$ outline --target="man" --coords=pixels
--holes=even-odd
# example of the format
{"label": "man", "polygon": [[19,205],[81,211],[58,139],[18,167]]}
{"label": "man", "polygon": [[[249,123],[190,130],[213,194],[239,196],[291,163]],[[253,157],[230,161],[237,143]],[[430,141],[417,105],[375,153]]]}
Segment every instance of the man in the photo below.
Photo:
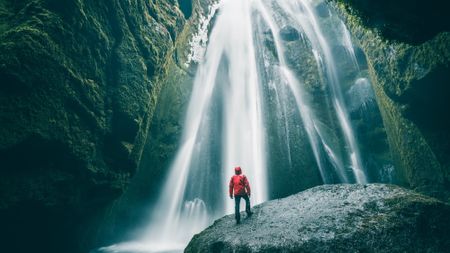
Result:
{"label": "man", "polygon": [[240,224],[240,202],[241,198],[244,198],[246,205],[246,209],[247,217],[249,217],[253,214],[250,209],[250,202],[249,198],[251,193],[249,183],[245,175],[243,175],[240,167],[234,167],[235,175],[232,176],[229,185],[229,194],[231,199],[233,199],[233,193],[234,191],[235,207],[235,216],[237,224]]}

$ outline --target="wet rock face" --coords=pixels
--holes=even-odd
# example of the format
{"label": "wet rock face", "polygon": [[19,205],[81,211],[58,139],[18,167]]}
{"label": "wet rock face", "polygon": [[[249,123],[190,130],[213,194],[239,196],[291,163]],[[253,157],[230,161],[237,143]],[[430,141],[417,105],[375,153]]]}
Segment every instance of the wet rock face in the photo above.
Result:
{"label": "wet rock face", "polygon": [[[69,238],[78,232],[79,226],[98,213],[122,193],[131,177],[135,172],[141,156],[160,87],[158,80],[165,74],[165,64],[171,55],[175,41],[185,22],[183,14],[173,2],[164,0],[150,1],[99,1],[65,0],[11,1],[7,0],[0,3],[0,160],[0,222],[9,232],[9,237],[2,236],[1,241],[17,238],[31,238],[29,245],[43,240],[42,236],[54,235],[55,250],[59,244],[66,246],[64,252],[77,247],[70,244],[79,240]],[[38,243],[32,251],[52,252],[46,246]],[[29,225],[32,220],[37,221],[36,226]],[[28,245],[19,245],[17,251]]]}
{"label": "wet rock face", "polygon": [[395,1],[385,0],[338,0],[336,1],[345,3],[352,8],[357,11],[358,15],[361,16],[365,26],[377,29],[386,38],[405,42],[409,43],[418,44],[430,39],[442,31],[450,31],[450,22],[448,18],[448,1],[444,0],[436,0],[429,3],[425,3],[419,0],[399,0]]}
{"label": "wet rock face", "polygon": [[236,225],[232,214],[218,220],[211,226],[193,238],[184,252],[196,252],[446,252],[450,246],[449,228],[450,220],[450,205],[396,186],[376,184],[370,185],[328,185],[316,187],[286,198],[266,202],[254,208],[254,215],[250,218],[244,219],[241,225]]}
{"label": "wet rock face", "polygon": [[193,8],[192,4],[192,0],[178,0],[178,1],[180,8],[184,15],[186,19],[190,18],[190,17],[192,14],[192,8]]}
{"label": "wet rock face", "polygon": [[295,41],[299,39],[300,37],[299,33],[294,27],[290,26],[286,26],[282,28],[279,33],[282,40],[287,41]]}
{"label": "wet rock face", "polygon": [[325,18],[330,16],[330,11],[329,13],[328,7],[327,7],[325,2],[321,2],[323,3],[318,4],[315,9],[317,13],[320,17]]}

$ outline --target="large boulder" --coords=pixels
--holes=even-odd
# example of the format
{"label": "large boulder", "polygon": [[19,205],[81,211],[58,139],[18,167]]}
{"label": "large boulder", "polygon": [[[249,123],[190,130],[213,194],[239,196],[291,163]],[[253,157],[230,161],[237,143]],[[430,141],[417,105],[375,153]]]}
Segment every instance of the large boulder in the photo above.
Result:
{"label": "large boulder", "polygon": [[186,253],[197,252],[447,252],[450,247],[450,205],[440,201],[397,186],[377,184],[367,185],[329,185],[319,186],[299,193],[286,198],[269,201],[255,207],[253,216],[243,220],[242,224],[236,226],[233,215],[226,216],[218,220],[211,226],[199,234],[195,235],[185,250]]}

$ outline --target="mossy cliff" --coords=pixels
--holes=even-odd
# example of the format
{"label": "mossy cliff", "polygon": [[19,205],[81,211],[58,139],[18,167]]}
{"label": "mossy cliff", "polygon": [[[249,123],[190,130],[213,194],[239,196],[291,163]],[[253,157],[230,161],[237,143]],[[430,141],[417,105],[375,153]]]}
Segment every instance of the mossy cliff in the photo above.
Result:
{"label": "mossy cliff", "polygon": [[[149,135],[149,126],[155,110],[157,99],[179,36],[192,12],[191,1],[157,0],[146,1],[138,0],[121,1],[47,0],[1,0],[0,5],[0,156],[1,163],[0,178],[0,221],[4,233],[1,237],[2,245],[12,252],[32,251],[45,252],[77,252],[90,242],[80,240],[92,218],[100,216],[109,204],[122,194],[136,171]],[[18,237],[28,243],[15,244]]]}
{"label": "mossy cliff", "polygon": [[[447,97],[450,92],[448,84],[450,80],[450,34],[446,23],[441,23],[438,27],[432,26],[434,18],[429,22],[431,34],[418,29],[415,35],[418,40],[411,40],[411,25],[407,21],[386,19],[386,24],[390,24],[397,29],[396,36],[391,36],[384,30],[375,26],[371,26],[376,20],[369,10],[365,9],[351,1],[335,0],[330,2],[343,18],[353,36],[355,41],[363,50],[366,55],[370,74],[387,133],[392,155],[396,162],[397,174],[403,175],[403,183],[419,191],[448,201],[450,196],[450,121],[448,115],[449,101]],[[437,14],[440,14],[439,5],[433,5]],[[406,37],[402,37],[402,31]]]}
{"label": "mossy cliff", "polygon": [[193,44],[201,26],[211,28],[212,22],[208,24],[205,19],[211,11],[210,7],[216,0],[200,0],[192,2],[190,17],[186,22],[183,29],[178,35],[175,45],[174,53],[167,63],[167,69],[168,75],[160,81],[162,87],[149,128],[149,133],[137,172],[124,194],[108,207],[108,213],[96,228],[97,238],[95,244],[98,247],[109,245],[123,240],[132,239],[137,228],[147,225],[150,211],[151,211],[161,189],[164,185],[168,169],[176,154],[181,136],[184,117],[189,101],[195,72],[198,64],[189,60],[193,52]]}

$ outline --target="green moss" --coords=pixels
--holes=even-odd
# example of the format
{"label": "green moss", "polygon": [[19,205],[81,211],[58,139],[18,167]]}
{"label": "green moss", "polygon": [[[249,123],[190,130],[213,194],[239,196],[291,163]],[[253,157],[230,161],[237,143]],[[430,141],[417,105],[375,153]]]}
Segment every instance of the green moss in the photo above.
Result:
{"label": "green moss", "polygon": [[[13,214],[15,210],[29,210],[28,216],[40,221],[52,216],[54,221],[48,226],[51,231],[68,238],[61,238],[65,249],[72,248],[74,252],[81,245],[79,232],[82,227],[91,225],[91,219],[122,194],[136,171],[149,135],[149,130],[161,88],[168,73],[168,67],[175,51],[175,41],[184,28],[186,20],[174,1],[161,0],[151,1],[95,1],[71,0],[62,2],[53,0],[28,0],[18,1],[6,0],[0,2],[0,104],[0,157],[3,161],[0,179],[0,210]],[[27,206],[31,203],[46,210],[34,213]],[[25,222],[14,225],[14,231],[24,231]],[[68,233],[63,227],[73,221],[76,225]],[[47,244],[34,250],[49,252]],[[92,241],[93,236],[88,237],[87,244]],[[28,234],[22,234],[22,238],[28,238]],[[67,216],[76,218],[66,220]]]}

